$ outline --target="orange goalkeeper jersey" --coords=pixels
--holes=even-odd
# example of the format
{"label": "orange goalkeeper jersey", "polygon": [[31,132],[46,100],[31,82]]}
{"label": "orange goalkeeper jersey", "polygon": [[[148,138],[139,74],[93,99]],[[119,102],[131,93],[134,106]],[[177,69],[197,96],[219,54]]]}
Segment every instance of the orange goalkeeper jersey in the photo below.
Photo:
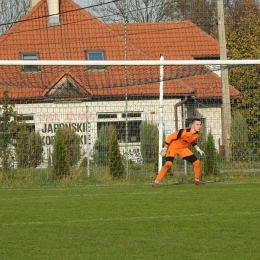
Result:
{"label": "orange goalkeeper jersey", "polygon": [[190,128],[185,128],[174,132],[167,137],[165,141],[165,143],[169,145],[168,149],[174,148],[177,149],[183,149],[187,148],[190,144],[194,146],[197,145],[196,140],[199,136],[199,133],[197,132],[193,134],[190,132]]}

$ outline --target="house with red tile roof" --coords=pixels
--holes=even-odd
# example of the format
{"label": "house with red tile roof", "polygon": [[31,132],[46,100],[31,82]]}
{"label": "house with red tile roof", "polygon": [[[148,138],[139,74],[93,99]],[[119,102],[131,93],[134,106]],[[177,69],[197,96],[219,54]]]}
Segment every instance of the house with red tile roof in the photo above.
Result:
{"label": "house with red tile roof", "polygon": [[[9,97],[15,102],[17,111],[31,119],[27,122],[36,130],[40,132],[46,145],[46,154],[50,154],[55,131],[58,126],[71,127],[81,136],[84,149],[89,153],[92,149],[101,126],[109,122],[116,126],[119,141],[123,152],[127,142],[127,149],[137,149],[140,145],[140,124],[144,119],[158,124],[159,119],[160,71],[158,66],[41,66],[24,65],[26,66],[1,66],[0,73],[0,96],[5,91],[9,92]],[[159,60],[161,53],[166,60],[219,59],[219,47],[218,42],[190,21],[118,24],[105,24],[78,5],[72,0],[31,0],[32,9],[25,16],[0,37],[0,60],[144,60]],[[206,66],[164,66],[163,96],[164,128],[166,135],[178,128],[187,126],[191,118],[198,117],[203,119],[205,132],[211,130],[216,139],[216,144],[221,144],[222,134],[221,100],[222,92],[220,77]],[[230,98],[237,98],[241,95],[234,87],[230,86]]]}

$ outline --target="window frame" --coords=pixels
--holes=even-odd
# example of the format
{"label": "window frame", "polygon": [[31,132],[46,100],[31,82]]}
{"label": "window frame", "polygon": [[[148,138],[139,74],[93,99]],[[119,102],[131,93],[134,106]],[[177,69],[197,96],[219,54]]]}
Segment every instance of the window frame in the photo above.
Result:
{"label": "window frame", "polygon": [[[96,60],[99,61],[105,60],[105,55],[104,50],[86,50],[85,53],[86,55],[86,59],[90,61],[95,61],[95,59],[90,59],[89,54],[97,54],[101,53],[102,54],[102,58],[104,59],[100,60]],[[93,65],[89,65],[91,66],[88,66],[88,70],[106,70],[106,66],[104,65],[97,66]]]}
{"label": "window frame", "polygon": [[[39,56],[39,52],[21,52],[20,55],[20,59],[23,60],[40,60]],[[23,72],[39,72],[41,70],[40,67],[41,66],[33,65],[24,65],[20,67]],[[24,59],[25,54],[26,55],[31,56],[36,55],[34,56],[38,59]]]}
{"label": "window frame", "polygon": [[[97,113],[98,120],[97,121],[97,135],[99,135],[99,132],[102,126],[103,125],[107,124],[108,125],[113,125],[116,129],[117,135],[117,139],[119,143],[125,143],[126,139],[125,141],[126,135],[125,137],[126,124],[127,122],[128,136],[128,143],[135,144],[133,143],[137,144],[140,143],[140,125],[143,121],[143,112],[141,111],[130,111],[126,113],[130,116],[126,120],[125,116],[126,112],[113,112]],[[117,115],[117,117],[109,117],[109,115]],[[107,115],[108,117],[105,116]]]}

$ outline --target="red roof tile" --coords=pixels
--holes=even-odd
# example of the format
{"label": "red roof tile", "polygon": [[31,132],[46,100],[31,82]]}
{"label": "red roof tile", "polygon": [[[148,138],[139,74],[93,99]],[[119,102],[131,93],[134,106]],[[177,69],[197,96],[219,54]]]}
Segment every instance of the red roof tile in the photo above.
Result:
{"label": "red roof tile", "polygon": [[[127,24],[127,36],[130,43],[130,48],[134,46],[146,54],[149,54],[148,59],[159,59],[160,54],[164,54],[166,60],[189,60],[194,58],[192,57],[219,57],[219,49],[218,42],[190,21],[184,21],[180,22],[163,22]],[[124,24],[111,24],[110,27],[122,37],[124,32]]]}
{"label": "red roof tile", "polygon": [[[124,39],[124,24],[104,24],[71,0],[60,0],[60,16],[61,26],[49,26],[48,22],[46,0],[42,0],[26,15],[0,38],[0,59],[20,59],[20,52],[38,52],[41,60],[86,60],[85,50],[104,50],[106,60],[124,60],[125,56]],[[145,67],[135,66],[127,68],[127,74],[124,67],[108,66],[106,70],[92,71],[83,66],[78,67],[62,66],[42,66],[39,72],[29,73],[22,72],[20,66],[1,66],[0,71],[0,88],[4,89],[8,88],[12,98],[43,98],[64,75],[68,75],[86,90],[85,94],[95,99],[124,96],[124,88],[126,81],[129,86],[128,93],[132,97],[151,96],[158,96],[159,74],[159,67]],[[199,57],[219,57],[219,51],[218,42],[204,32],[194,24],[189,21],[179,22],[139,23],[127,24],[127,31],[128,47],[127,56],[128,60],[159,60],[160,54],[164,54],[165,60],[187,60]],[[193,93],[199,98],[221,98],[221,82],[219,77],[202,66],[165,66],[165,87],[164,91],[166,96],[180,96]],[[230,92],[232,97],[237,97],[240,93],[230,85]]]}

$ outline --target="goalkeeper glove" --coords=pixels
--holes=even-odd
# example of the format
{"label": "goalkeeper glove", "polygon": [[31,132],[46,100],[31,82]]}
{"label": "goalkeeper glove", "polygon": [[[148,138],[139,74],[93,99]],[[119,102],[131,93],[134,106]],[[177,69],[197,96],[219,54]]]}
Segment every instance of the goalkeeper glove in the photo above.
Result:
{"label": "goalkeeper glove", "polygon": [[163,148],[160,153],[160,154],[163,158],[166,154],[167,148]]}
{"label": "goalkeeper glove", "polygon": [[205,157],[205,153],[198,147],[196,150],[200,153],[201,157],[204,158]]}

